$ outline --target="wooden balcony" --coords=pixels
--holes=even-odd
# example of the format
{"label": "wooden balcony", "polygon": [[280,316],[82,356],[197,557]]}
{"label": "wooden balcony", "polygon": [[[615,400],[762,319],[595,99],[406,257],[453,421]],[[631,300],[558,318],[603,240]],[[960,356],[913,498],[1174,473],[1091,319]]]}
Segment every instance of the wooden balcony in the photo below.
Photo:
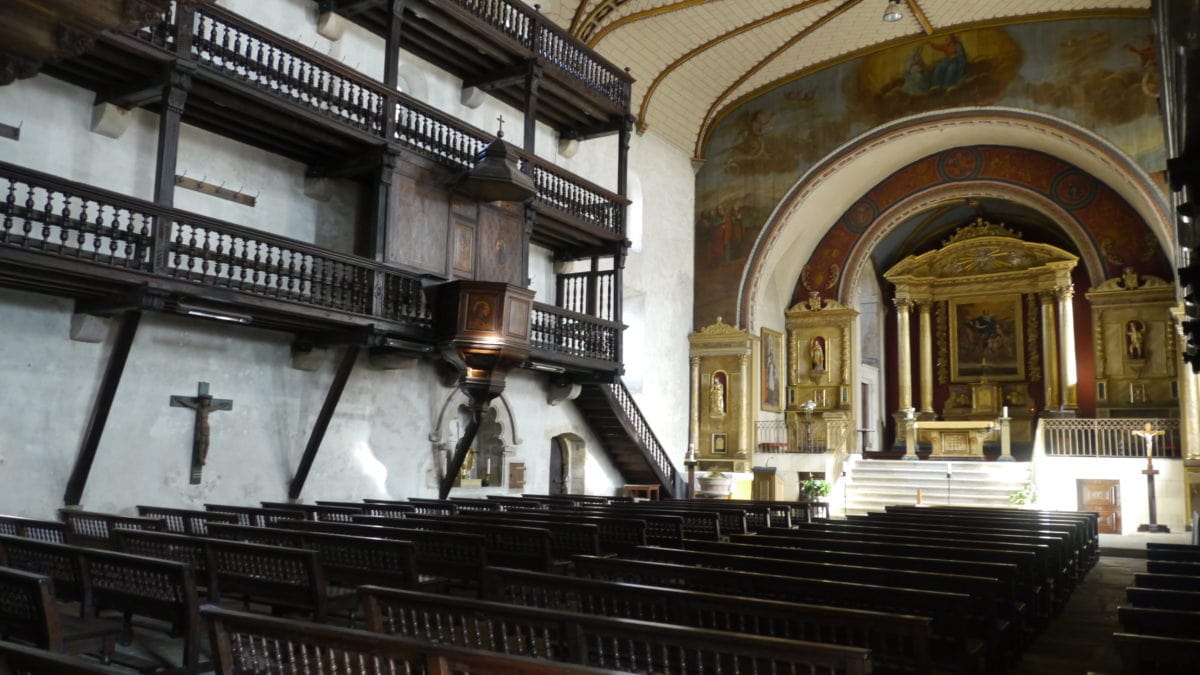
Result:
{"label": "wooden balcony", "polygon": [[[454,169],[470,170],[477,154],[495,136],[412,98],[315,51],[219,7],[204,4],[194,9],[194,17],[166,12],[159,22],[129,34],[105,34],[89,54],[47,66],[47,73],[97,92],[98,100],[157,109],[168,68],[191,79],[183,117],[187,123],[307,164],[316,172],[345,171],[347,166],[370,169],[362,159],[370,150],[387,147],[398,152],[414,152]],[[536,182],[534,241],[572,255],[613,250],[625,240],[625,199],[539,158],[523,155],[522,161]]]}
{"label": "wooden balcony", "polygon": [[[433,344],[433,316],[423,288],[428,279],[370,260],[173,208],[169,208],[0,162],[0,286],[75,298],[92,307],[110,306],[116,298],[151,298],[141,308],[226,319],[265,328],[304,334],[356,335],[380,345],[393,336],[415,346]],[[568,369],[611,374],[620,370],[620,324],[540,304],[534,310],[533,337],[536,359]]]}
{"label": "wooden balcony", "polygon": [[[565,135],[585,137],[614,132],[629,114],[632,77],[527,5],[517,0],[406,0],[401,20],[400,47],[460,77],[466,86],[478,86],[522,111],[528,94],[526,77],[535,67],[542,72],[538,93],[537,118]],[[392,23],[392,0],[316,0],[320,12],[333,12],[388,39]]]}

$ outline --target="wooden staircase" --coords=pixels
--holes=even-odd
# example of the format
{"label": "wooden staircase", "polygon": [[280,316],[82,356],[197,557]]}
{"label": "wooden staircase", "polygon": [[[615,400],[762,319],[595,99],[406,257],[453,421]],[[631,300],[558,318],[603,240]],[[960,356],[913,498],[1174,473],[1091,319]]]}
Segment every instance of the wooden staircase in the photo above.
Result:
{"label": "wooden staircase", "polygon": [[614,384],[594,383],[583,384],[581,393],[575,400],[575,404],[582,413],[588,425],[597,437],[627,484],[653,484],[661,486],[662,496],[681,497],[683,490],[683,480],[622,381],[618,378]]}

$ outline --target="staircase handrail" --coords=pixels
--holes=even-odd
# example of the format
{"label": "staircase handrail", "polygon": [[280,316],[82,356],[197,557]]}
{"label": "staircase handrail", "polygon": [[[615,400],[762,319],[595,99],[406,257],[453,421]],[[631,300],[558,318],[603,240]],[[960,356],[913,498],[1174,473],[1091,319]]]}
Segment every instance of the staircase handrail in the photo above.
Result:
{"label": "staircase handrail", "polygon": [[614,383],[602,386],[608,390],[637,437],[644,452],[662,481],[664,485],[668,485],[677,490],[680,483],[680,473],[673,463],[628,389],[620,377]]}

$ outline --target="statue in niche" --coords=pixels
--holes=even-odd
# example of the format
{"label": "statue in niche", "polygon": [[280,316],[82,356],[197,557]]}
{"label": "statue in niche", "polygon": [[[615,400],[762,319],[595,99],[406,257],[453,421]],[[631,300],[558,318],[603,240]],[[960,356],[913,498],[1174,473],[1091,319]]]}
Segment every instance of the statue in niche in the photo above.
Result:
{"label": "statue in niche", "polygon": [[824,372],[826,369],[826,355],[823,343],[824,339],[819,336],[812,338],[810,345],[810,367],[813,372]]}
{"label": "statue in niche", "polygon": [[1132,360],[1142,360],[1145,358],[1144,347],[1144,339],[1145,327],[1144,323],[1138,320],[1132,320],[1126,323],[1126,353],[1128,358]]}
{"label": "statue in niche", "polygon": [[1137,273],[1133,267],[1125,267],[1122,276],[1122,283],[1125,289],[1130,290],[1136,290],[1139,286],[1139,278]]}
{"label": "statue in niche", "polygon": [[710,400],[710,414],[714,417],[724,417],[727,411],[726,404],[726,388],[724,382],[724,372],[718,372],[713,374],[711,382],[709,394]]}

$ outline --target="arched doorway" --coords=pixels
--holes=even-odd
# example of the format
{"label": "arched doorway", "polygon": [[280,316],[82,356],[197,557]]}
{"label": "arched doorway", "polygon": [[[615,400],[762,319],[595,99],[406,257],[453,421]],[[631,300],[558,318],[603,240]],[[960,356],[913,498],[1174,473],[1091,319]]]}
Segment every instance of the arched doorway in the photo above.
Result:
{"label": "arched doorway", "polygon": [[581,494],[585,492],[584,472],[586,464],[585,444],[582,438],[572,433],[565,433],[551,438],[549,462],[549,483],[548,494]]}

